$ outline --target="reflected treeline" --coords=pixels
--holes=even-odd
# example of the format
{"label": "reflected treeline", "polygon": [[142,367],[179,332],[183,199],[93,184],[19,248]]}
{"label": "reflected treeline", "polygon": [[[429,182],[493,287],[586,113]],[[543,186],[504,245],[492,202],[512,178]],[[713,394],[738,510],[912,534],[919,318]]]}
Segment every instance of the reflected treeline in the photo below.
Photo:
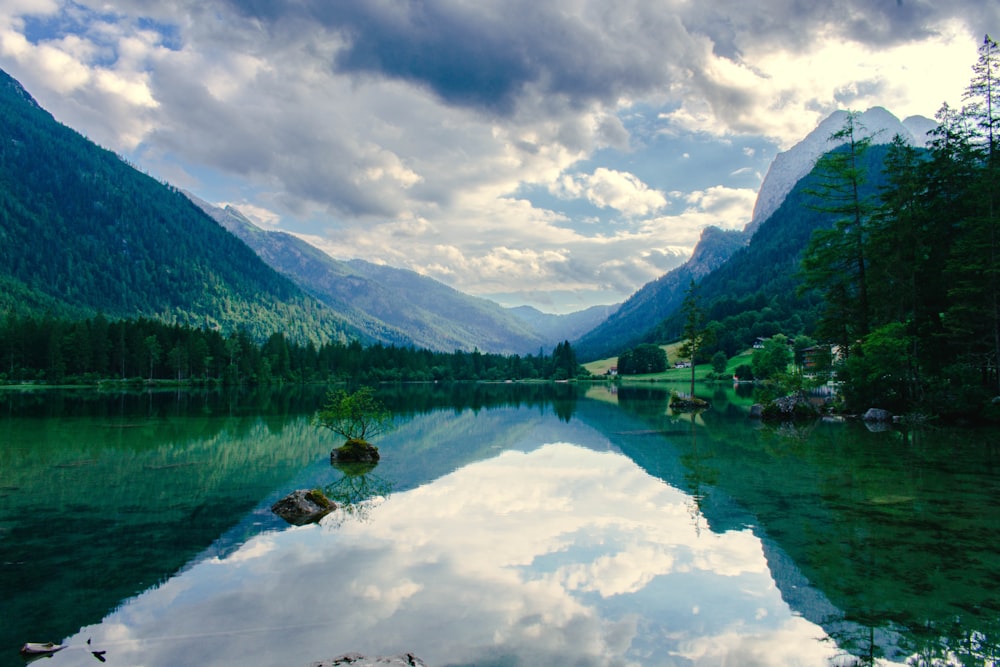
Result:
{"label": "reflected treeline", "polygon": [[[282,416],[312,415],[322,405],[330,386],[321,384],[287,385],[279,388],[257,387],[242,388],[109,390],[77,389],[0,390],[0,417],[49,418],[90,417],[155,419],[196,414]],[[577,384],[548,382],[523,383],[442,382],[438,383],[388,383],[377,385],[378,396],[394,414],[404,417],[444,409],[458,411],[521,406],[543,408],[551,406],[564,421],[571,420],[580,392]]]}
{"label": "reflected treeline", "polygon": [[379,385],[378,396],[394,414],[403,417],[445,409],[460,412],[467,410],[475,412],[485,409],[508,407],[529,407],[541,410],[551,407],[559,418],[567,422],[572,419],[581,392],[575,383],[540,382],[536,383],[405,383]]}
{"label": "reflected treeline", "polygon": [[514,385],[465,383],[453,384],[382,385],[378,392],[407,425],[384,443],[389,460],[377,471],[330,471],[330,437],[310,421],[329,389],[321,384],[257,391],[89,391],[85,390],[0,391],[0,589],[5,621],[0,628],[0,649],[12,649],[39,636],[61,638],[104,616],[121,601],[163,581],[237,525],[257,531],[274,517],[249,515],[304,482],[330,486],[330,496],[355,508],[366,506],[363,498],[384,496],[399,479],[407,488],[442,475],[462,464],[507,447],[525,423],[518,409],[475,413],[497,407],[529,407],[570,421],[576,406],[576,388],[569,384]]}
{"label": "reflected treeline", "polygon": [[1000,659],[1000,555],[996,548],[1000,535],[1000,433],[996,430],[926,428],[915,431],[872,432],[861,423],[766,425],[750,420],[727,391],[715,392],[711,409],[694,416],[673,416],[667,408],[668,390],[655,387],[633,389],[619,388],[618,406],[648,425],[652,436],[614,439],[623,451],[652,473],[692,493],[712,531],[751,529],[775,543],[805,580],[828,600],[826,608],[801,593],[801,586],[783,578],[788,568],[776,567],[769,553],[772,572],[787,602],[803,616],[825,628],[856,664],[871,664],[881,658],[918,665],[996,665]]}
{"label": "reflected treeline", "polygon": [[[58,638],[74,633],[82,623],[102,618],[123,600],[157,584],[182,567],[261,503],[261,499],[283,487],[315,460],[321,463],[329,452],[305,417],[286,417],[203,413],[195,408],[188,417],[172,416],[188,409],[169,405],[172,396],[151,414],[147,408],[150,399],[156,406],[164,396],[113,397],[110,402],[125,404],[121,412],[110,410],[109,397],[93,400],[45,392],[52,404],[66,406],[68,413],[47,418],[0,418],[0,597],[3,601],[4,622],[0,628],[0,647],[15,650],[19,644],[37,637]],[[98,416],[90,418],[73,415],[90,410]]]}
{"label": "reflected treeline", "polygon": [[322,385],[288,385],[278,388],[256,387],[225,387],[198,389],[168,389],[164,388],[99,390],[90,388],[72,389],[0,389],[0,419],[7,417],[42,418],[95,417],[119,418],[125,417],[161,418],[194,414],[229,415],[247,414],[285,416],[311,413],[320,405],[327,388]]}
{"label": "reflected treeline", "polygon": [[325,486],[323,490],[325,495],[337,504],[339,510],[332,517],[324,520],[325,525],[335,524],[349,517],[361,521],[367,521],[375,503],[387,500],[393,489],[393,483],[376,472],[377,463],[338,463],[331,466],[340,472],[339,478]]}

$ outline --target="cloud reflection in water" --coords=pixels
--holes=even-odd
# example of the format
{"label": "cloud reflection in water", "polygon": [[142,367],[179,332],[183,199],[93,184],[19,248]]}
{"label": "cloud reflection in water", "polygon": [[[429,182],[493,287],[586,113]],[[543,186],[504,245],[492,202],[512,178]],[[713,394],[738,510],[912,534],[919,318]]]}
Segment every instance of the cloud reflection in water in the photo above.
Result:
{"label": "cloud reflection in water", "polygon": [[[110,665],[304,665],[351,650],[383,655],[411,651],[431,665],[575,665],[828,664],[836,649],[819,628],[791,612],[773,583],[759,542],[748,530],[717,534],[698,526],[690,497],[644,472],[625,456],[562,444],[550,444],[528,453],[510,451],[465,467],[424,486],[392,496],[369,513],[370,521],[330,521],[257,536],[229,557],[204,561],[132,600],[99,625],[83,629],[74,644],[89,636],[104,649]],[[89,663],[79,651],[56,655],[54,664]]]}

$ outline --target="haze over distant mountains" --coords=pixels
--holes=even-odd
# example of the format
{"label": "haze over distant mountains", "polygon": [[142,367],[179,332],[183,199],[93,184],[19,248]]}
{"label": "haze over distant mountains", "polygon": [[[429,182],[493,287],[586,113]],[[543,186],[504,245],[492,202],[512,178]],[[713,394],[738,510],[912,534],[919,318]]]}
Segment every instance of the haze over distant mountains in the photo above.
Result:
{"label": "haze over distant mountains", "polygon": [[548,353],[558,343],[581,335],[601,322],[612,307],[599,307],[569,315],[549,315],[530,308],[505,309],[494,302],[462,293],[440,282],[411,271],[375,264],[358,259],[347,261],[336,260],[298,237],[284,232],[262,230],[232,206],[218,208],[188,193],[193,201],[221,225],[246,243],[267,263],[346,318],[373,340],[387,344],[410,345],[444,352],[478,349],[482,351],[520,354],[537,352],[541,348]]}

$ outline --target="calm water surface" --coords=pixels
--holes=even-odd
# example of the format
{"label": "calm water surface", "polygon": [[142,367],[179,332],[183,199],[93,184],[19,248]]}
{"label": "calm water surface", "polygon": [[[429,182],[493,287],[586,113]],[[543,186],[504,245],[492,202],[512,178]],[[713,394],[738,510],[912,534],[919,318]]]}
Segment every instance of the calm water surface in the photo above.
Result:
{"label": "calm water surface", "polygon": [[[1000,660],[1000,505],[1000,442],[995,431],[872,432],[851,423],[765,429],[747,420],[739,398],[720,390],[711,410],[694,418],[670,413],[665,389],[600,387],[459,385],[392,387],[381,394],[397,415],[398,429],[378,441],[384,460],[372,469],[336,469],[327,460],[336,438],[309,425],[323,392],[299,390],[253,394],[0,393],[0,664],[21,665],[16,649],[27,640],[67,643],[46,665],[94,665],[96,650],[108,665],[304,665],[351,651],[385,655],[411,651],[431,665],[842,665],[856,664],[991,665]],[[293,489],[317,487],[347,503],[316,525],[292,527],[270,514],[269,505]]]}

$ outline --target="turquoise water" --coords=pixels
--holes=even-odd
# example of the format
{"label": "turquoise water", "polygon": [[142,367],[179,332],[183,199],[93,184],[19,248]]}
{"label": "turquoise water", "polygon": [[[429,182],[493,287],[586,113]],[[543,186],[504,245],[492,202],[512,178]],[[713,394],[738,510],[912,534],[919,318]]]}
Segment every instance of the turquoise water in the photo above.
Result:
{"label": "turquoise water", "polygon": [[[327,455],[337,440],[309,423],[323,393],[304,390],[251,394],[0,394],[0,664],[24,664],[16,650],[24,641],[55,641],[68,645],[44,665],[95,664],[94,650],[110,665],[304,665],[351,651],[379,654],[413,652],[431,665],[699,665],[996,664],[998,647],[1000,441],[995,430],[870,431],[857,424],[822,424],[768,429],[746,419],[738,397],[719,391],[711,410],[694,417],[671,414],[661,388],[458,385],[391,387],[381,393],[397,416],[397,429],[377,441],[384,459],[369,471],[331,468]],[[349,503],[314,526],[292,527],[270,514],[270,504],[293,489],[319,487]]]}

